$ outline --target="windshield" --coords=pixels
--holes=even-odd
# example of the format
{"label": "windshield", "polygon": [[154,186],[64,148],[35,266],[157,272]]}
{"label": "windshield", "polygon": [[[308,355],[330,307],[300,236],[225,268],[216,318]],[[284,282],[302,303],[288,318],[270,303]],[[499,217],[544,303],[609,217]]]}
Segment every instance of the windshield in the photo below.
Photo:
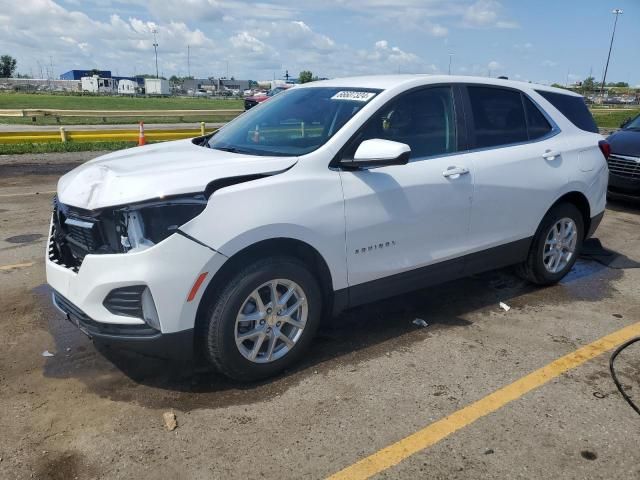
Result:
{"label": "windshield", "polygon": [[640,115],[639,115],[627,123],[624,127],[624,129],[633,129],[635,130],[640,129]]}
{"label": "windshield", "polygon": [[251,109],[215,133],[207,143],[210,148],[239,153],[258,155],[297,156],[312,152],[324,144],[350,119],[379,92],[379,90],[318,87],[311,87],[289,90],[273,97],[269,101]]}

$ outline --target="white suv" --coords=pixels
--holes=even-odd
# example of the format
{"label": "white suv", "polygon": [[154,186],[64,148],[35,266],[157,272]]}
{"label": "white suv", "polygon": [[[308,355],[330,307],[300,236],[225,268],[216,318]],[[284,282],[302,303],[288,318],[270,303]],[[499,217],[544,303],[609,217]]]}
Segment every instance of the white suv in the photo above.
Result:
{"label": "white suv", "polygon": [[532,84],[472,77],[410,75],[361,77],[315,82],[292,89],[238,117],[213,135],[110,153],[80,166],[59,180],[45,269],[55,305],[83,331],[99,342],[126,344],[162,355],[190,357],[195,351],[225,374],[236,379],[254,379],[275,374],[304,354],[322,317],[352,306],[483,271],[516,264],[524,277],[540,285],[558,282],[572,267],[584,239],[595,230],[604,212],[608,173],[605,158],[609,151],[581,97],[568,91]]}

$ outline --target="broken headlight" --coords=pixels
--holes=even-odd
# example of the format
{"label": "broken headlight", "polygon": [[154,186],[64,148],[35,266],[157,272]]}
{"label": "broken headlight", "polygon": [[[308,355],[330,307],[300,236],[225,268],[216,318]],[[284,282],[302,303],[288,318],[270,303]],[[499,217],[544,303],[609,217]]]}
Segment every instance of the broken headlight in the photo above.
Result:
{"label": "broken headlight", "polygon": [[162,241],[177,231],[180,227],[194,218],[202,212],[206,206],[207,200],[203,194],[188,195],[134,205],[118,209],[121,216],[121,223],[118,228],[121,238],[121,244],[125,251],[147,248]]}

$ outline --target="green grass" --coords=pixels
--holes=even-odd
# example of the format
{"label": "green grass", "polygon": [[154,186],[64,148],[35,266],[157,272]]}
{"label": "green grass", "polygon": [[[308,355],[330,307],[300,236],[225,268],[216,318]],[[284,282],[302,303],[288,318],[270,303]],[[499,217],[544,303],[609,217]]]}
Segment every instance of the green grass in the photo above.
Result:
{"label": "green grass", "polygon": [[636,108],[634,109],[630,109],[614,111],[609,111],[606,109],[592,109],[592,113],[598,127],[605,128],[619,128],[622,122],[628,118],[636,116],[640,113],[640,108]]}
{"label": "green grass", "polygon": [[58,152],[99,151],[110,151],[128,148],[136,146],[138,142],[124,141],[112,141],[110,142],[64,142],[23,143],[7,144],[0,144],[0,155],[17,154],[34,154]]}
{"label": "green grass", "polygon": [[[17,93],[0,93],[0,109],[32,109],[107,110],[164,110],[181,109],[196,110],[219,109],[243,109],[243,103],[242,99],[236,99],[191,97],[169,97],[163,98],[143,97],[106,96],[71,94],[64,95]],[[0,123],[11,124],[57,125],[102,124],[133,124],[142,121],[149,123],[198,123],[202,121],[212,123],[230,120],[235,115],[223,116],[204,116],[191,117],[117,117],[104,119],[92,117],[62,117],[59,122],[54,117],[36,117],[36,123],[31,118],[13,117],[0,117]]]}
{"label": "green grass", "polygon": [[159,110],[182,109],[226,109],[243,108],[243,101],[239,99],[230,99],[218,98],[214,99],[203,97],[168,97],[164,98],[148,97],[105,96],[89,95],[63,95],[16,93],[0,93],[0,108],[10,109],[33,108],[103,110]]}
{"label": "green grass", "polygon": [[196,127],[203,121],[207,124],[224,123],[234,118],[236,115],[216,116],[204,116],[184,117],[148,117],[144,116],[138,117],[107,117],[104,122],[103,119],[98,117],[61,117],[59,121],[52,117],[36,117],[37,121],[33,122],[31,118],[13,117],[0,117],[0,124],[21,125],[54,125],[58,126],[67,125],[113,125],[128,124],[135,125],[142,121],[146,124],[171,123],[183,123]]}

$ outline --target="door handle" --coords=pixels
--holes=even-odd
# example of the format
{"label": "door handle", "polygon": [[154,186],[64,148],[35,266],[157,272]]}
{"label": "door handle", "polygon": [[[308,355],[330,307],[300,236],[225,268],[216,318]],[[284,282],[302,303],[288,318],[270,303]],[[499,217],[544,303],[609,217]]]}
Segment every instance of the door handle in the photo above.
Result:
{"label": "door handle", "polygon": [[470,170],[465,167],[454,166],[450,166],[441,174],[446,178],[457,178],[461,176],[461,175],[468,174]]}
{"label": "door handle", "polygon": [[551,150],[547,150],[543,153],[542,157],[546,160],[551,161],[555,160],[557,156],[558,157],[560,156],[560,152],[555,151]]}

